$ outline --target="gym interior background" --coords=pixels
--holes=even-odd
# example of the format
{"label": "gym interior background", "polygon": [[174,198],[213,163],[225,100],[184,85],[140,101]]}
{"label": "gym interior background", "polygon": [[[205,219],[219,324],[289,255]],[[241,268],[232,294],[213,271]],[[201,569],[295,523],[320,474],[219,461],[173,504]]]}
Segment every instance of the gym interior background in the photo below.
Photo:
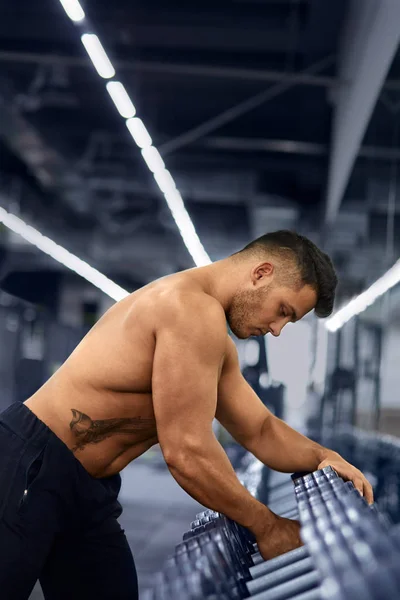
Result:
{"label": "gym interior background", "polygon": [[[371,462],[363,464],[380,490],[378,505],[396,524],[399,519],[397,463],[379,480],[375,467],[399,455],[396,437],[400,435],[399,364],[400,358],[399,243],[400,5],[396,0],[245,0],[193,1],[63,0],[17,0],[0,4],[0,409],[27,398],[57,369],[96,320],[118,299],[157,278],[225,257],[265,232],[292,228],[312,239],[332,256],[340,280],[334,319],[320,321],[311,315],[300,323],[286,327],[279,339],[251,340],[238,344],[243,373],[269,408],[298,429],[332,444],[351,439],[352,450],[361,442]],[[123,472],[123,520],[137,563],[141,590],[148,588],[199,508],[172,480],[156,447]],[[235,464],[239,451],[223,430],[215,430]],[[379,449],[386,446],[386,460],[379,464]],[[31,598],[42,598],[39,587]]]}

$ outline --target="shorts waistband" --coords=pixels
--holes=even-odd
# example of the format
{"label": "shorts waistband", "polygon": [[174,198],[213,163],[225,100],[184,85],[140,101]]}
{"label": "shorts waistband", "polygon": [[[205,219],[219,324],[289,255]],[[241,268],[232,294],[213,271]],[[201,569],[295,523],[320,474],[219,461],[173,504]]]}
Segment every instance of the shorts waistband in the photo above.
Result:
{"label": "shorts waistband", "polygon": [[29,445],[35,447],[42,447],[53,433],[47,425],[42,421],[25,405],[22,402],[16,401],[0,414],[0,422],[12,432],[24,441],[29,442]]}

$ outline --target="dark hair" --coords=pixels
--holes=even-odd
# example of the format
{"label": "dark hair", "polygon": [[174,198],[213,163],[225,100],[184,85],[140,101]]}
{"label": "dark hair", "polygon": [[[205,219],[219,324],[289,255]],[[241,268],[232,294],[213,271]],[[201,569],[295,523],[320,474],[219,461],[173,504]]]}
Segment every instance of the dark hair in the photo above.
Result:
{"label": "dark hair", "polygon": [[330,257],[324,253],[312,242],[307,238],[294,232],[286,230],[282,230],[263,235],[249,244],[238,253],[253,251],[268,251],[284,258],[289,250],[295,261],[300,277],[301,284],[310,286],[317,292],[317,302],[315,308],[316,316],[323,318],[327,317],[332,313],[335,297],[335,292],[338,280]]}

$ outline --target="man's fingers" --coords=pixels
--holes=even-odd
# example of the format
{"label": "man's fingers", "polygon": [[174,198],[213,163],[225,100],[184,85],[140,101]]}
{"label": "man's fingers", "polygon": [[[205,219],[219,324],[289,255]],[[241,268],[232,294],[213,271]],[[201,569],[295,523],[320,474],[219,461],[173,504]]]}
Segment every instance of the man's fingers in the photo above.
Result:
{"label": "man's fingers", "polygon": [[362,497],[364,497],[368,504],[373,504],[374,500],[373,489],[370,483],[359,469],[357,469],[348,463],[347,462],[347,467],[351,468],[342,469],[337,469],[338,475],[345,481],[351,481]]}
{"label": "man's fingers", "polygon": [[361,496],[364,496],[364,483],[362,478],[360,477],[356,477],[353,481],[355,487],[359,492]]}
{"label": "man's fingers", "polygon": [[374,502],[373,489],[371,485],[367,479],[365,479],[364,482],[364,496],[368,503],[368,504],[372,504]]}
{"label": "man's fingers", "polygon": [[364,477],[358,477],[353,480],[354,485],[359,492],[366,500],[368,504],[372,504],[374,500],[373,495],[373,490],[371,485],[368,480]]}

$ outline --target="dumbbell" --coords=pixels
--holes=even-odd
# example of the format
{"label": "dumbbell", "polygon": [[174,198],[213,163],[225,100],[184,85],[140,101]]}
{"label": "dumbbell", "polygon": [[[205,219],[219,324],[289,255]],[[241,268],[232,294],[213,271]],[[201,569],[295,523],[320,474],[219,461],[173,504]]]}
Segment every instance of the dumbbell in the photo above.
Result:
{"label": "dumbbell", "polygon": [[[168,583],[167,587],[163,585],[163,600],[166,598],[187,597],[193,597],[189,594],[195,593],[195,597],[199,597],[203,598],[210,596],[218,597],[231,591],[229,586],[236,581],[231,577],[229,580],[223,567],[228,568],[221,555],[218,556],[219,560],[216,562],[212,557],[210,553],[198,546],[192,548],[186,553],[182,553],[172,558],[164,565],[163,572],[165,579]],[[172,582],[174,582],[174,588],[180,585],[182,592],[180,596],[173,592]],[[178,580],[180,584],[176,583]]]}
{"label": "dumbbell", "polygon": [[[338,542],[340,531],[336,531],[336,541],[333,537],[333,532],[330,532],[330,542],[327,552],[315,552],[316,564],[320,572],[330,579],[334,573],[336,593],[328,595],[331,600],[338,600],[358,598],[365,600],[391,599],[399,596],[400,586],[400,580],[398,576],[398,558],[393,551],[389,537],[382,537],[382,532],[368,530],[368,540],[357,528],[353,527],[348,532],[347,548]],[[306,527],[303,535],[307,539],[311,525]]]}
{"label": "dumbbell", "polygon": [[283,600],[286,598],[291,598],[296,594],[307,592],[303,600],[319,600],[320,596],[316,592],[319,585],[319,576],[317,576],[314,566],[313,560],[310,556],[306,547],[303,546],[292,551],[250,568],[250,573],[253,579],[245,584],[247,589],[252,598],[259,600]]}
{"label": "dumbbell", "polygon": [[[304,558],[300,558],[294,562],[277,568],[273,570],[269,567],[268,572],[263,571],[256,576],[252,581],[247,582],[247,588],[250,594],[254,595],[261,592],[306,574],[314,570],[314,564],[313,559],[309,556],[305,556]],[[267,566],[269,561],[264,565]]]}
{"label": "dumbbell", "polygon": [[274,572],[282,568],[296,563],[310,556],[306,545],[293,550],[269,560],[261,562],[249,569],[252,579]]}
{"label": "dumbbell", "polygon": [[[251,556],[252,561],[255,566],[259,566],[261,564],[265,564],[265,562],[263,558],[258,550],[258,548],[257,544],[253,544],[254,552]],[[296,507],[296,511],[289,513],[278,515],[285,518],[298,520],[299,514],[298,515],[298,510]],[[250,567],[250,571],[252,568],[254,567]]]}
{"label": "dumbbell", "polygon": [[169,578],[169,573],[173,572],[173,567],[178,566],[182,577],[189,578],[192,570],[197,570],[202,572],[201,584],[203,597],[214,594],[213,597],[242,598],[247,594],[244,586],[243,567],[240,561],[240,557],[234,551],[232,545],[222,529],[215,529],[209,533],[205,533],[179,544],[176,548],[175,557],[170,558],[165,569]]}
{"label": "dumbbell", "polygon": [[[251,543],[250,539],[248,554],[244,556],[248,559],[245,561],[248,568],[250,568],[254,565],[260,564],[265,562],[258,550],[258,547],[256,543]],[[183,537],[184,541],[188,541],[188,540],[198,536],[202,536],[207,531],[190,531],[185,533]],[[209,527],[207,530],[209,533],[211,530]]]}
{"label": "dumbbell", "polygon": [[[319,600],[321,596],[319,589],[320,578],[322,573],[335,573],[339,564],[334,560],[334,556],[343,558],[343,550],[339,548],[337,543],[330,548],[327,555],[320,533],[313,522],[303,529],[303,536],[309,544],[312,540],[313,552],[313,557],[308,556],[308,550],[305,546],[293,552],[293,557],[297,559],[292,565],[286,566],[275,572],[270,573],[266,576],[262,575],[258,581],[247,583],[248,589],[258,593],[252,595],[253,600],[283,600],[287,598],[299,600]],[[348,556],[340,562],[342,571],[347,569],[347,575],[351,575],[352,571],[350,567],[351,563]],[[324,562],[325,569],[321,569],[321,562],[314,559],[318,555]],[[324,534],[328,533],[328,527],[325,522]],[[365,597],[357,595],[345,597],[348,598]],[[313,529],[313,535],[310,537],[310,529]],[[256,568],[260,573],[262,565]],[[330,536],[334,533],[329,531]]]}
{"label": "dumbbell", "polygon": [[245,580],[250,579],[249,566],[246,562],[236,541],[224,527],[219,527],[190,539],[182,542],[176,546],[175,553],[176,556],[187,553],[189,554],[194,548],[199,547],[202,542],[202,538],[213,541],[216,544],[233,571],[236,577]]}
{"label": "dumbbell", "polygon": [[250,596],[252,600],[281,600],[294,599],[298,600],[301,596],[307,593],[306,598],[318,599],[321,597],[316,594],[320,585],[320,575],[314,570],[301,575],[291,578],[288,572],[286,580],[281,580],[279,584],[266,588],[253,595]]}
{"label": "dumbbell", "polygon": [[387,570],[381,570],[378,572],[370,573],[352,573],[347,577],[335,582],[334,594],[332,591],[329,595],[330,600],[338,600],[358,598],[365,600],[391,600],[399,597],[399,587],[394,581]]}
{"label": "dumbbell", "polygon": [[[303,547],[287,553],[269,561],[263,562],[255,566],[250,569],[251,576],[257,581],[248,583],[248,587],[252,594],[260,591],[271,585],[276,586],[280,582],[285,582],[295,577],[313,571],[313,561],[309,556],[307,548]],[[300,585],[311,585],[314,590],[314,575],[310,579],[304,578],[300,580]],[[316,598],[319,596],[314,592],[306,592],[310,598]],[[288,586],[285,585],[282,589],[282,594],[284,593]]]}
{"label": "dumbbell", "polygon": [[[194,532],[205,526],[208,526],[210,522],[220,520],[221,523],[228,535],[233,533],[230,543],[237,546],[236,551],[236,557],[238,548],[245,549],[248,553],[251,540],[247,539],[243,540],[244,531],[235,523],[231,522],[228,520],[211,511],[205,511],[196,515],[197,519],[192,524]],[[268,563],[259,564],[260,569],[262,566],[262,573],[265,575],[272,572],[274,568],[274,562],[268,561]],[[285,565],[287,566],[296,562],[294,558],[289,558],[285,555],[277,559],[281,561],[281,568]],[[292,570],[296,573],[307,568],[307,563],[303,561]],[[307,556],[305,550],[299,549],[306,559]],[[280,575],[284,580],[286,576],[284,570]],[[254,559],[258,558],[257,555],[253,555],[253,561],[258,562]],[[239,562],[243,563],[243,555]],[[298,555],[297,562],[299,562],[300,558]],[[275,561],[275,569],[278,566]],[[253,545],[252,550],[256,549]],[[271,566],[265,566],[271,564]]]}
{"label": "dumbbell", "polygon": [[191,524],[191,529],[183,534],[183,540],[185,541],[198,535],[211,530],[218,526],[219,513],[215,513],[212,511],[208,511],[210,512],[209,516],[208,514],[200,515],[200,518],[194,520]]}
{"label": "dumbbell", "polygon": [[324,483],[334,481],[340,479],[337,474],[331,466],[328,466],[316,471],[299,477],[295,473],[292,477],[295,488],[295,494],[296,494],[302,491],[307,491],[316,487],[318,487]]}
{"label": "dumbbell", "polygon": [[183,539],[185,541],[198,535],[216,528],[225,528],[228,537],[231,537],[237,548],[237,552],[241,554],[243,561],[248,568],[254,564],[251,557],[256,551],[254,547],[255,538],[252,533],[245,528],[221,514],[213,511],[204,511],[203,513],[199,513],[196,520],[191,523],[191,530],[185,533]]}
{"label": "dumbbell", "polygon": [[[309,557],[307,548],[303,547],[286,554],[251,568],[250,572],[254,580],[247,583],[248,591],[255,597],[262,597],[265,590],[269,590],[266,598],[279,598],[288,597],[286,594],[297,592],[303,592],[307,587],[307,596],[318,598],[319,594],[316,589],[319,581],[314,568],[313,559]],[[310,487],[308,488],[317,487],[317,481],[319,477],[325,479],[325,473],[321,472],[301,479],[297,478],[295,484]],[[327,472],[329,477],[337,477],[330,468]]]}
{"label": "dumbbell", "polygon": [[177,574],[176,577],[169,581],[166,578],[164,573],[159,573],[155,575],[155,581],[151,589],[146,590],[141,596],[141,600],[165,600],[171,598],[189,598],[188,590],[185,583],[185,580]]}
{"label": "dumbbell", "polygon": [[270,560],[256,565],[249,570],[253,580],[246,583],[248,591],[252,598],[259,600],[265,598],[265,600],[283,600],[301,594],[305,599],[314,600],[319,600],[320,596],[318,590],[320,579],[315,569],[314,562],[310,556],[307,547],[304,546]]}
{"label": "dumbbell", "polygon": [[[249,569],[254,565],[265,561],[258,551],[257,544],[253,541],[255,538],[248,530],[218,513],[213,514],[218,517],[214,519],[215,530],[222,528],[227,539],[229,539],[229,551],[234,553],[236,565],[240,563],[240,568],[241,576],[246,580],[250,578],[250,574]],[[198,517],[202,518],[202,514],[199,514]],[[209,517],[208,513],[203,516]]]}
{"label": "dumbbell", "polygon": [[[329,530],[330,524],[329,519],[324,523],[325,515],[330,513],[325,506],[315,504],[312,510],[315,518],[315,522],[310,521],[303,530],[303,536],[307,541],[315,540],[320,525],[328,543],[327,552],[323,551],[322,546],[320,552],[315,551],[316,562],[321,572],[327,575],[334,571],[339,583],[347,582],[348,578],[353,579],[362,575],[364,584],[358,586],[356,595],[338,595],[336,599],[357,597],[370,598],[369,594],[363,592],[366,577],[374,572],[379,573],[381,569],[379,562],[379,554],[382,559],[381,566],[387,569],[398,564],[398,560],[393,560],[392,565],[388,565],[388,557],[393,557],[393,548],[390,543],[390,539],[386,536],[387,530],[356,492],[356,498],[353,493],[348,496],[348,506],[344,506],[338,499],[334,498],[329,501],[330,508],[334,507],[337,514],[336,529]],[[382,588],[379,595],[373,598],[392,598],[397,596],[392,594],[396,581],[397,568],[393,575],[387,572],[384,583],[386,591]],[[362,552],[362,559],[358,559],[358,546]],[[342,577],[337,576],[341,571]]]}
{"label": "dumbbell", "polygon": [[[168,598],[185,597],[184,590],[187,596],[207,598],[209,594],[222,598],[239,598],[244,597],[237,584],[238,577],[243,584],[243,557],[239,554],[244,550],[249,554],[257,548],[245,529],[212,511],[206,511],[196,516],[198,522],[193,522],[194,530],[214,523],[214,527],[208,532],[202,533],[182,543],[177,549],[175,564],[181,568],[188,582],[175,588],[172,595],[155,596],[145,600],[159,600]],[[257,600],[283,600],[287,598],[298,600],[319,600],[318,581],[306,548],[302,547],[296,550],[248,569],[249,575],[253,577],[253,582],[248,581],[248,587],[258,580],[258,588],[254,585],[251,596]],[[350,501],[358,492],[334,476],[337,480],[332,486],[324,475],[314,476],[300,482],[297,497],[303,507],[303,514],[310,514],[310,522],[313,527],[312,516],[319,519],[319,525],[324,524],[324,517],[330,526],[329,512],[323,505],[323,501],[330,502],[332,508],[344,512],[345,508],[337,501],[344,492]],[[191,573],[186,568],[193,566],[202,570],[202,574],[191,577]],[[169,573],[173,574],[173,564],[169,564]],[[187,552],[187,556],[180,552],[184,547]],[[253,554],[251,558],[254,563],[257,555]],[[210,581],[210,572],[215,574]],[[167,593],[172,593],[171,584]],[[316,536],[319,531],[314,527]],[[222,580],[217,582],[220,575]],[[338,523],[343,519],[336,519]],[[191,588],[190,594],[187,586]]]}
{"label": "dumbbell", "polygon": [[208,558],[210,562],[214,567],[214,571],[218,573],[218,577],[221,581],[221,591],[223,590],[227,595],[222,597],[231,598],[243,598],[246,594],[245,580],[242,578],[240,573],[235,572],[232,564],[229,564],[225,557],[220,550],[218,546],[217,533],[213,533],[215,539],[207,540],[205,536],[200,536],[199,541],[201,548]]}
{"label": "dumbbell", "polygon": [[208,510],[202,511],[202,512],[197,514],[195,518],[196,520],[200,520],[205,517],[216,517],[220,514],[210,509],[206,509]]}

